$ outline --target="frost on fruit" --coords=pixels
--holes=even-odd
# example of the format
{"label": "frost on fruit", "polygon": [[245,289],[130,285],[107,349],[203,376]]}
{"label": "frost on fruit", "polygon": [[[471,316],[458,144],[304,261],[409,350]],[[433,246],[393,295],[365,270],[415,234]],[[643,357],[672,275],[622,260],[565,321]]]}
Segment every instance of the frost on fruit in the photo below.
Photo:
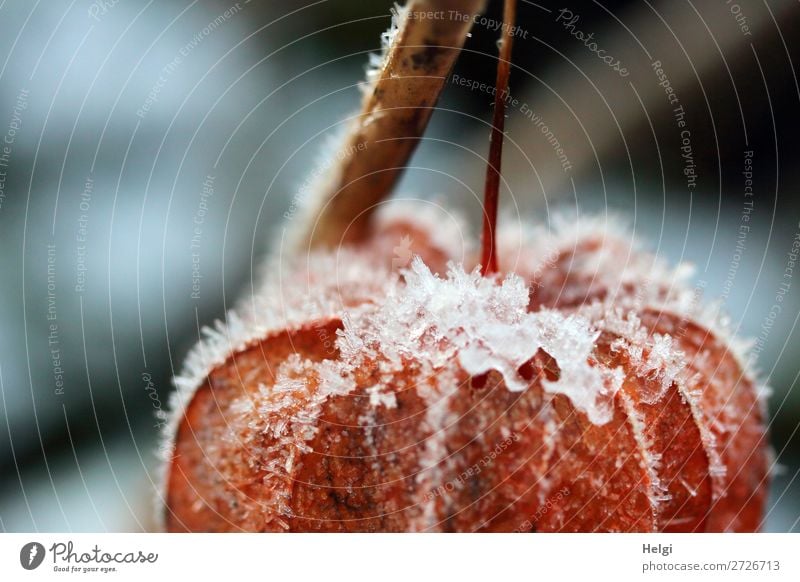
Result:
{"label": "frost on fruit", "polygon": [[544,382],[546,391],[568,395],[576,408],[585,413],[592,422],[601,424],[609,419],[611,401],[622,379],[616,371],[603,370],[590,364],[591,355],[598,332],[584,319],[550,310],[528,312],[529,288],[521,277],[511,274],[501,281],[483,277],[477,269],[467,274],[461,266],[451,265],[445,279],[434,275],[420,259],[416,257],[401,281],[359,318],[348,318],[339,346],[343,359],[351,363],[363,358],[385,361],[393,370],[402,370],[407,360],[416,360],[424,375],[434,374],[455,360],[469,376],[478,376],[493,370],[500,373],[509,391],[523,391],[530,383],[520,375],[519,369],[541,349],[553,357],[561,372],[558,380]]}
{"label": "frost on fruit", "polygon": [[[168,460],[166,526],[172,530],[230,531],[751,531],[759,528],[768,477],[762,410],[752,373],[741,364],[747,353],[734,353],[719,318],[709,319],[684,267],[672,268],[643,250],[623,230],[596,219],[524,229],[525,237],[501,235],[501,257],[517,257],[496,277],[481,277],[470,257],[452,257],[455,248],[437,244],[436,221],[411,222],[403,211],[383,215],[372,235],[374,244],[270,262],[262,283],[192,351],[173,402],[174,420],[166,437],[176,448]],[[392,250],[405,235],[416,242],[418,256],[405,268],[392,268]],[[470,386],[475,377],[486,377],[483,386]]]}

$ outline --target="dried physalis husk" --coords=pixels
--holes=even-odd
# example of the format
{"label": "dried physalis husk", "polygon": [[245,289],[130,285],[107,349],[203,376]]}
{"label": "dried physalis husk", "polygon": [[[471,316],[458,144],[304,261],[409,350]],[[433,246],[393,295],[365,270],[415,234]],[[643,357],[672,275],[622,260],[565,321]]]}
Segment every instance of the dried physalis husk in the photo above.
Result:
{"label": "dried physalis husk", "polygon": [[[307,261],[298,261],[298,277],[307,287],[266,282],[251,317],[214,333],[195,352],[177,399],[175,449],[168,469],[166,523],[171,531],[755,531],[762,519],[768,475],[763,416],[755,382],[723,329],[700,310],[683,268],[671,270],[621,237],[607,235],[589,223],[587,233],[569,229],[551,236],[532,228],[542,245],[573,256],[574,273],[559,273],[561,261],[519,263],[519,274],[488,278],[452,265],[446,276],[438,277],[419,259],[398,273],[364,249],[312,255],[313,281],[305,277]],[[539,302],[533,276],[563,278],[563,296],[591,298],[559,306],[557,299]],[[600,261],[633,257],[618,275],[589,278],[590,253]],[[481,387],[471,386],[471,378],[487,376]],[[286,313],[286,321],[268,320],[274,313]]]}
{"label": "dried physalis husk", "polygon": [[[748,356],[689,286],[686,267],[671,268],[634,245],[619,226],[585,219],[579,228],[555,222],[551,230],[525,226],[523,239],[500,235],[499,254],[494,249],[494,218],[485,221],[482,254],[461,247],[459,234],[418,210],[391,209],[376,220],[352,223],[385,195],[397,172],[375,183],[360,179],[407,157],[411,150],[392,148],[368,155],[359,150],[334,173],[311,220],[303,247],[314,249],[271,264],[263,285],[234,311],[190,355],[173,402],[174,416],[167,438],[165,526],[172,531],[754,531],[760,527],[768,483],[768,451],[758,385],[745,364]],[[381,111],[381,98],[397,106],[404,94],[392,82],[392,66],[448,69],[457,50],[433,51],[434,58],[413,60],[417,45],[404,45],[426,33],[443,35],[456,47],[464,29],[423,29],[404,12],[364,109],[371,123],[355,125],[349,141],[395,132],[405,121]],[[442,87],[436,84],[405,94],[411,108],[424,108]],[[408,10],[446,4],[477,9],[482,2],[418,0]],[[496,204],[498,170],[486,184]],[[418,136],[428,117],[417,113],[415,129]],[[494,168],[499,168],[500,147],[493,141]],[[493,266],[480,271],[489,249]],[[340,185],[350,185],[339,201]]]}

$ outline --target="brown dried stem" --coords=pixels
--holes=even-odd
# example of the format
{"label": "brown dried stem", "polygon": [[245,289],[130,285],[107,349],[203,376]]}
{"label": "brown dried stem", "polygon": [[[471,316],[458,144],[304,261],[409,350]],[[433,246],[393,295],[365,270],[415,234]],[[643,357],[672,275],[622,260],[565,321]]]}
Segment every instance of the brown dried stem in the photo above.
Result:
{"label": "brown dried stem", "polygon": [[303,232],[302,249],[317,247],[335,247],[344,242],[357,242],[366,236],[369,217],[378,203],[388,195],[414,150],[428,122],[449,73],[462,48],[475,16],[483,10],[486,0],[410,0],[398,16],[398,30],[386,52],[378,77],[370,87],[364,99],[361,112],[345,136],[340,158],[330,172],[325,175],[309,204],[308,224]]}
{"label": "brown dried stem", "polygon": [[490,143],[489,161],[487,169],[485,185],[481,264],[484,276],[498,271],[495,237],[497,218],[506,104],[509,82],[514,25],[516,16],[516,0],[504,0],[504,22],[497,73],[492,128]]}

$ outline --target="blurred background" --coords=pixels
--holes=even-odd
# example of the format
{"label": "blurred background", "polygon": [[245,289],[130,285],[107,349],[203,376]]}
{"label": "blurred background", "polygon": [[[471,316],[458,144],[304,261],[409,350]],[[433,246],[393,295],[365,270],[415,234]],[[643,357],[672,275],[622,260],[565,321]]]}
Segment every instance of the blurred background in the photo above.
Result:
{"label": "blurred background", "polygon": [[[249,1],[3,0],[0,4],[0,488],[0,531],[140,531],[153,529],[158,481],[159,412],[166,409],[173,377],[203,326],[224,315],[284,227],[282,216],[345,117],[357,109],[368,53],[380,50],[380,34],[390,25],[390,0]],[[800,112],[800,4],[795,0],[665,0],[520,2],[504,163],[503,211],[545,222],[555,212],[620,214],[651,250],[672,262],[690,261],[707,299],[720,298],[739,336],[758,338],[757,367],[772,389],[768,410],[776,466],[765,530],[800,531],[800,386],[800,280],[794,271],[800,226]],[[470,82],[449,82],[424,139],[397,193],[439,201],[477,225],[493,97],[479,86],[494,83],[497,33],[488,22],[500,19],[501,2],[491,1],[485,24],[476,24],[453,74]]]}

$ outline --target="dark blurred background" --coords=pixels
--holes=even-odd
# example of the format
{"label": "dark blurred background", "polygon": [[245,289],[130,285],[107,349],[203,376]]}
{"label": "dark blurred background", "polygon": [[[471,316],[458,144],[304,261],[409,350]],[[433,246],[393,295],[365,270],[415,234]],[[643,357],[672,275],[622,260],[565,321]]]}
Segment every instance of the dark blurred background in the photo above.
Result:
{"label": "dark blurred background", "polygon": [[[223,316],[283,228],[282,215],[343,119],[357,108],[368,53],[380,49],[380,34],[389,26],[391,1],[171,1],[5,0],[0,6],[0,322],[0,531],[137,531],[153,529],[158,480],[158,411],[166,408],[173,376],[203,326]],[[792,280],[791,245],[800,232],[798,133],[800,126],[800,5],[794,0],[753,2],[713,0],[520,3],[511,87],[518,104],[508,110],[503,210],[546,222],[553,212],[621,214],[650,249],[671,261],[691,261],[707,299],[720,298],[739,336],[760,338],[757,366],[773,390],[769,403],[776,470],[765,530],[800,531],[800,412],[798,318],[800,314],[800,279]],[[493,97],[449,82],[428,131],[397,192],[444,202],[476,221]],[[476,24],[453,74],[492,85],[495,73],[497,32]],[[625,67],[626,77],[609,67],[564,27],[562,8],[580,17],[574,24]],[[654,68],[662,68],[678,101],[671,104]],[[682,155],[681,129],[690,130],[691,161]],[[487,16],[499,21],[501,2],[491,0]],[[745,196],[745,171],[752,171],[753,196]],[[686,127],[678,128],[674,107],[682,106]],[[557,157],[552,139],[557,139],[570,165]],[[687,163],[696,177],[689,188]]]}

